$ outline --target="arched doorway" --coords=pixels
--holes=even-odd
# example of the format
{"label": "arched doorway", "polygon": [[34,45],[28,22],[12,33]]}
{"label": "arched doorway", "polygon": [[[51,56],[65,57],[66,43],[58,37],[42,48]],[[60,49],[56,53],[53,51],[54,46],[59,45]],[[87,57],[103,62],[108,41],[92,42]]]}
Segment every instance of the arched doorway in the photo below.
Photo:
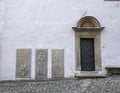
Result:
{"label": "arched doorway", "polygon": [[95,17],[89,16],[87,16],[82,18],[78,21],[77,26],[78,27],[73,27],[73,29],[75,32],[75,48],[76,64],[76,71],[80,71],[81,75],[84,74],[86,74],[86,76],[89,72],[89,76],[91,74],[98,74],[101,70],[102,72],[101,57],[101,32],[104,28],[105,27],[101,27],[99,22]]}

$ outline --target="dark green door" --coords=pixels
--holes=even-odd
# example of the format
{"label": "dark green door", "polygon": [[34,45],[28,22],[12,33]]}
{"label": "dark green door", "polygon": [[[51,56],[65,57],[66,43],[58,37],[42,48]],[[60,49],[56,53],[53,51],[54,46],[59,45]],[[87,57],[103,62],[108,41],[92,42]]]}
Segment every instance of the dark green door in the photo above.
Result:
{"label": "dark green door", "polygon": [[81,71],[95,71],[95,67],[94,56],[94,39],[92,38],[80,38],[80,45],[81,59]]}

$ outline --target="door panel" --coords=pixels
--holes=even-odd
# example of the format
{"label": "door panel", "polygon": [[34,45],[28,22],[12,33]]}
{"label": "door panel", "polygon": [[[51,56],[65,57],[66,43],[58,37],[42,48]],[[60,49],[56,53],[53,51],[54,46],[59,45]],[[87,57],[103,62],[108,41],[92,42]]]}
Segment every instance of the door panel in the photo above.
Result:
{"label": "door panel", "polygon": [[95,67],[94,56],[94,39],[92,38],[80,38],[80,44],[81,58],[81,71],[95,71]]}

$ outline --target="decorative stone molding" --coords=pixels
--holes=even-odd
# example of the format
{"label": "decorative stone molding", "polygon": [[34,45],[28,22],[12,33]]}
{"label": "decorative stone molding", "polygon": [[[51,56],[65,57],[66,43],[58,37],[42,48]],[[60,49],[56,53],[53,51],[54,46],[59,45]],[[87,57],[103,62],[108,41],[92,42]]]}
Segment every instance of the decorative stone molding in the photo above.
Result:
{"label": "decorative stone molding", "polygon": [[17,49],[16,52],[16,78],[19,79],[27,79],[31,77],[31,62],[32,50],[30,49]]}
{"label": "decorative stone molding", "polygon": [[48,58],[48,49],[36,49],[36,61],[35,74],[35,78],[39,80],[44,79],[48,78],[47,77],[47,72]]}
{"label": "decorative stone molding", "polygon": [[[104,74],[99,74],[100,71],[102,71],[101,53],[101,31],[106,27],[101,27],[99,22],[95,17],[89,16],[87,16],[82,18],[78,21],[77,26],[78,27],[72,27],[72,28],[75,32],[75,51],[76,65],[75,69],[80,72],[79,74],[75,74],[76,77],[97,77],[101,76],[99,77],[104,77]],[[95,71],[82,71],[81,68],[81,52],[80,47],[81,49],[80,41],[81,43],[80,39],[82,38],[90,38],[94,39],[94,53],[95,67]]]}
{"label": "decorative stone molding", "polygon": [[22,76],[26,76],[29,72],[29,67],[28,67],[25,65],[20,65],[22,66],[18,67],[19,71],[19,74]]}
{"label": "decorative stone molding", "polygon": [[[78,21],[77,26],[78,28],[83,27],[100,27],[100,23],[99,22],[95,17],[91,16],[86,16],[82,18]],[[82,24],[87,24],[85,26]]]}
{"label": "decorative stone molding", "polygon": [[73,30],[77,32],[79,32],[83,31],[81,32],[86,31],[86,32],[89,31],[101,31],[106,27],[79,27],[81,28],[76,27],[72,27]]}
{"label": "decorative stone molding", "polygon": [[89,16],[87,16],[82,18],[78,21],[77,26],[78,27],[72,27],[73,30],[77,32],[80,32],[83,31],[81,32],[86,31],[101,31],[106,27],[101,27],[99,22],[95,17]]}

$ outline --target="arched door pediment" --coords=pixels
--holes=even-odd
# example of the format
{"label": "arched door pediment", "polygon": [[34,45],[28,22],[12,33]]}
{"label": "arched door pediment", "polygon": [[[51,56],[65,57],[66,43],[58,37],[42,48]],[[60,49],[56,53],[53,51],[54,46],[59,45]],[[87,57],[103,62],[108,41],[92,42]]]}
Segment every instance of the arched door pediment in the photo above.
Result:
{"label": "arched door pediment", "polygon": [[78,31],[76,32],[83,31],[101,31],[106,27],[101,27],[100,23],[95,17],[91,16],[86,16],[82,18],[77,22],[77,27],[72,27],[74,31]]}

